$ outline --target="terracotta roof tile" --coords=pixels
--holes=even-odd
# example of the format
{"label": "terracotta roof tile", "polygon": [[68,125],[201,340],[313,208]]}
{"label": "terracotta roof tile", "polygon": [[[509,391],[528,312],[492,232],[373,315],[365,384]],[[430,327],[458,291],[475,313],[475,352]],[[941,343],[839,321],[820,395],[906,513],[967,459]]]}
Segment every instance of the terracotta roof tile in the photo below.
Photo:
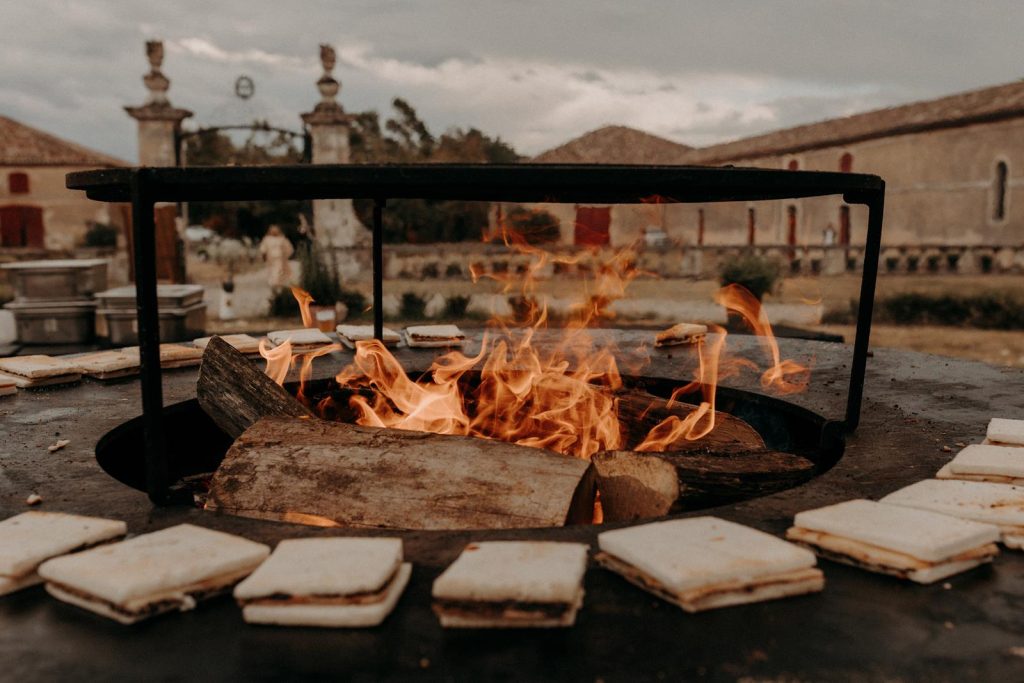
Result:
{"label": "terracotta roof tile", "polygon": [[677,164],[686,163],[686,157],[693,148],[638,130],[622,126],[607,126],[587,133],[560,146],[544,152],[530,160],[539,163],[643,164]]}
{"label": "terracotta roof tile", "polygon": [[592,131],[537,156],[532,161],[544,163],[667,164],[690,164],[711,165],[795,153],[811,149],[839,146],[864,140],[1015,117],[1024,117],[1024,81],[960,93],[936,99],[901,105],[790,128],[701,148],[693,148],[625,126],[610,126]]}
{"label": "terracotta roof tile", "polygon": [[1024,116],[1024,81],[970,91],[936,99],[881,109],[854,115],[786,129],[694,150],[687,163],[711,164],[798,152],[816,148],[838,146],[864,140],[999,119]]}
{"label": "terracotta roof tile", "polygon": [[127,162],[101,153],[62,139],[4,116],[0,116],[0,166],[85,166],[96,167],[129,166]]}

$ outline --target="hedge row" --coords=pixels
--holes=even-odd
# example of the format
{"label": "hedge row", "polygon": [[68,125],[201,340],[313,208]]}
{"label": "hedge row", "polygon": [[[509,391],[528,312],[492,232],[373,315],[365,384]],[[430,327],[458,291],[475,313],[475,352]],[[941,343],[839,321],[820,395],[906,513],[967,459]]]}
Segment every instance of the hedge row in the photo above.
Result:
{"label": "hedge row", "polygon": [[[1024,299],[1001,293],[983,294],[964,296],[949,294],[937,295],[911,292],[889,296],[876,300],[873,321],[880,323],[899,325],[936,325],[969,327],[982,329],[1015,330],[1024,330]],[[825,323],[851,324],[856,321],[858,302],[852,299],[849,308],[829,310],[822,319]]]}

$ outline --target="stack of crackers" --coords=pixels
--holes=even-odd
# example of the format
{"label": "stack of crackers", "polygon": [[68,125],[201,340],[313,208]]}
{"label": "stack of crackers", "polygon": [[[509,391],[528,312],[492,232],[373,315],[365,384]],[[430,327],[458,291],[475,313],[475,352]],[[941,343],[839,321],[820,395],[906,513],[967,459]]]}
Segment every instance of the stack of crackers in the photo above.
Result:
{"label": "stack of crackers", "polygon": [[4,358],[0,358],[0,381],[6,384],[13,384],[19,388],[27,389],[80,382],[82,371],[74,361],[42,355],[30,355]]}

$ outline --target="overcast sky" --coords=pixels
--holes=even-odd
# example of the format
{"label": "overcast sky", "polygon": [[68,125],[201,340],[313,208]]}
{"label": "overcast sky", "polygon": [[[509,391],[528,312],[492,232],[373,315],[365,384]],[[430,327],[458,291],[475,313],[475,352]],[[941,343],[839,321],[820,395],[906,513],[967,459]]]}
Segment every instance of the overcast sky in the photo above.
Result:
{"label": "overcast sky", "polygon": [[[420,0],[276,0],[159,0],[4,0],[0,16],[0,113],[133,162],[136,158],[135,125],[120,107],[143,102],[144,39],[161,38],[166,42],[165,74],[171,79],[170,101],[195,112],[192,125],[233,122],[258,116],[293,128],[317,100],[318,42],[336,45],[342,103],[349,111],[384,110],[395,95],[410,100],[435,133],[453,126],[475,126],[512,143],[520,153],[534,154],[605,124],[627,124],[695,147],[797,124],[1024,78],[1024,0],[659,0],[503,0]],[[257,95],[244,104],[233,96],[233,81],[242,73],[254,79]]]}

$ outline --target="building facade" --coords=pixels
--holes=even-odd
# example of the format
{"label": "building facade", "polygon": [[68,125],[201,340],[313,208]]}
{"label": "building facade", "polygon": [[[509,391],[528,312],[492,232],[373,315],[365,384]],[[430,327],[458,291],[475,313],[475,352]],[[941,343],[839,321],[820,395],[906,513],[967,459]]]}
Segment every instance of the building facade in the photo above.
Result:
{"label": "building facade", "polygon": [[[621,127],[602,128],[534,158],[540,163],[663,163],[742,166],[794,170],[861,172],[880,175],[887,183],[884,242],[888,247],[941,248],[952,246],[1019,247],[1024,244],[1024,83],[1018,82],[796,127],[704,148],[690,148],[633,130],[633,140],[645,139],[646,144],[608,145],[607,138],[622,138]],[[560,221],[563,244],[603,244],[623,247],[651,233],[663,232],[674,244],[700,246],[745,245],[795,247],[862,246],[866,232],[866,209],[844,204],[840,196],[777,202],[714,204],[648,204],[640,206],[542,206]]]}
{"label": "building facade", "polygon": [[121,212],[86,198],[84,193],[68,190],[65,186],[65,174],[75,171],[128,165],[122,161],[80,146],[0,115],[0,248],[7,250],[44,250],[58,252],[68,252],[83,244],[86,232],[92,223],[111,224],[119,228],[123,218]]}

